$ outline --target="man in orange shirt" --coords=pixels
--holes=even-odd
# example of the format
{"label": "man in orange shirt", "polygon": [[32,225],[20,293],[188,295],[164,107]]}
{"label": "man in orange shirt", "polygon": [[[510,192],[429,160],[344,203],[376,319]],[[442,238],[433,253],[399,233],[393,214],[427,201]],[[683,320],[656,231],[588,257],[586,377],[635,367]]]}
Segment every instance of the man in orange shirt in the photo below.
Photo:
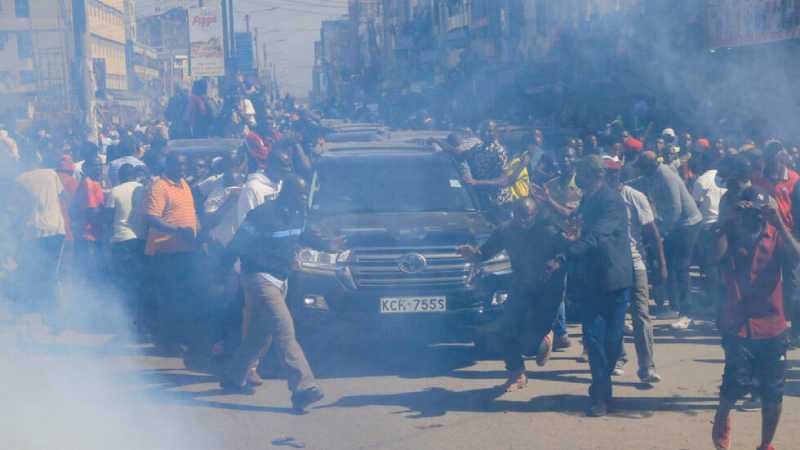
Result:
{"label": "man in orange shirt", "polygon": [[197,229],[197,216],[191,189],[184,179],[187,167],[186,156],[169,153],[166,160],[164,173],[152,186],[149,193],[145,196],[143,206],[144,221],[149,227],[145,254],[152,257],[152,265],[157,307],[157,324],[156,343],[166,354],[179,351],[179,344],[189,344],[191,340],[188,330],[193,321],[192,314],[198,308],[190,308],[190,302],[193,297],[193,282]]}

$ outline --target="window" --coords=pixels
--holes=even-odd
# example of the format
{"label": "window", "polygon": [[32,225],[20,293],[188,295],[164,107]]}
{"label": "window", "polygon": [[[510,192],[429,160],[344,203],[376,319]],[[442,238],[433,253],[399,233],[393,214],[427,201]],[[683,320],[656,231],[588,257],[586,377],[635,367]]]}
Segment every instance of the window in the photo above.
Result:
{"label": "window", "polygon": [[30,11],[29,4],[28,0],[15,0],[15,13],[16,17],[21,18],[26,18],[30,17]]}
{"label": "window", "polygon": [[9,33],[4,31],[0,31],[0,50],[6,49],[5,48],[9,37]]}
{"label": "window", "polygon": [[24,59],[31,58],[33,51],[31,32],[27,31],[23,31],[21,32],[17,32],[17,46],[18,56],[20,59]]}
{"label": "window", "polygon": [[34,72],[30,70],[22,70],[24,71],[20,71],[20,83],[23,84],[34,84],[35,82]]}

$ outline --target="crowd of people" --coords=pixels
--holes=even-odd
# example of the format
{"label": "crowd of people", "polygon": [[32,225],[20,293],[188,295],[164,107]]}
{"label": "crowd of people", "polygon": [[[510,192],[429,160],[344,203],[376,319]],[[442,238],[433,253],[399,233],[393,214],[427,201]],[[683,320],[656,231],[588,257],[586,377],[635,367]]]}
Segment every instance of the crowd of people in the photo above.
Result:
{"label": "crowd of people", "polygon": [[[524,355],[535,355],[543,366],[552,351],[572,346],[566,327],[567,311],[579,315],[583,328],[584,357],[592,369],[589,416],[604,416],[613,405],[612,376],[622,373],[628,359],[622,342],[629,313],[641,382],[658,384],[650,303],[654,299],[656,316],[675,318],[671,326],[677,332],[689,329],[704,312],[711,312],[721,336],[726,356],[720,402],[713,428],[714,445],[721,449],[730,447],[732,405],[747,394],[761,403],[764,417],[761,449],[770,449],[781,412],[787,350],[799,342],[799,277],[800,191],[797,187],[800,149],[779,141],[699,137],[666,128],[653,138],[650,130],[628,131],[619,120],[582,138],[569,137],[552,147],[538,128],[512,142],[495,122],[487,121],[475,132],[466,127],[430,144],[452,154],[463,170],[463,182],[473,188],[498,228],[484,244],[459,249],[466,258],[486,261],[506,250],[514,268],[511,292],[501,320],[494,325],[508,373],[505,391],[523,389],[527,383]],[[300,411],[323,397],[297,339],[285,298],[297,243],[303,233],[303,213],[314,161],[326,149],[319,117],[289,101],[268,105],[256,86],[241,79],[219,108],[209,100],[205,83],[197,82],[189,94],[179,93],[170,101],[163,120],[127,129],[106,127],[97,143],[65,133],[53,138],[46,129],[26,138],[10,130],[0,130],[0,152],[4,188],[2,262],[4,295],[19,304],[38,310],[56,330],[69,325],[59,298],[99,296],[99,286],[110,286],[128,310],[137,335],[150,336],[163,354],[227,355],[220,377],[223,388],[246,393],[262,383],[254,369],[272,343],[287,369],[295,407]],[[189,166],[186,155],[168,150],[170,139],[211,137],[241,138],[243,147],[212,158],[194,158]],[[703,296],[693,293],[690,267],[699,266]],[[236,302],[198,306],[197,299],[211,294]]]}
{"label": "crowd of people", "polygon": [[[471,259],[487,260],[506,250],[514,268],[513,287],[499,328],[509,377],[503,388],[513,392],[528,384],[522,355],[537,355],[536,362],[543,366],[552,350],[571,346],[564,327],[564,298],[573,300],[583,328],[583,348],[592,372],[588,416],[604,416],[613,405],[611,376],[622,374],[627,360],[622,343],[629,312],[638,363],[638,376],[643,383],[653,384],[662,380],[656,371],[650,302],[653,297],[657,317],[675,317],[671,327],[677,333],[693,327],[696,319],[708,313],[720,332],[726,356],[720,402],[713,428],[713,442],[718,449],[730,448],[731,425],[730,412],[737,401],[751,394],[750,404],[761,404],[764,419],[761,449],[770,449],[781,412],[787,350],[798,345],[797,313],[798,215],[800,208],[796,149],[772,138],[758,145],[752,140],[733,143],[677,133],[666,127],[656,139],[647,139],[648,131],[637,137],[613,122],[604,131],[581,138],[568,138],[561,148],[547,148],[541,130],[534,130],[521,145],[505,146],[496,123],[485,122],[477,135],[465,128],[435,143],[463,162],[464,180],[478,191],[485,206],[502,224],[482,247],[462,247],[462,253]],[[696,264],[700,271],[701,296],[692,292],[690,268]]]}
{"label": "crowd of people", "polygon": [[[296,367],[299,375],[290,378],[294,406],[300,411],[323,396],[296,340],[284,297],[289,263],[278,273],[268,266],[269,278],[243,282],[250,270],[261,272],[259,262],[263,255],[251,255],[247,250],[269,245],[268,255],[283,263],[294,258],[294,244],[300,233],[277,229],[271,234],[261,218],[254,233],[245,235],[252,213],[264,216],[261,205],[276,213],[265,216],[294,218],[303,212],[306,178],[310,176],[312,161],[318,156],[322,129],[318,118],[306,110],[296,107],[291,99],[268,105],[262,102],[255,115],[250,97],[258,97],[258,90],[241,79],[220,110],[206,94],[204,83],[197,82],[185,103],[180,92],[173,98],[166,119],[129,127],[103,126],[97,142],[79,138],[81,132],[40,130],[31,136],[3,128],[2,171],[3,194],[2,293],[21,312],[38,311],[52,331],[88,326],[152,341],[162,355],[183,355],[188,365],[200,367],[224,366],[222,385],[235,391],[261,383],[255,368],[271,342],[288,367]],[[209,156],[188,157],[168,144],[177,138],[237,138],[242,144]],[[120,321],[110,320],[109,310],[121,308]],[[237,271],[242,274],[241,291],[233,268],[238,260]]]}

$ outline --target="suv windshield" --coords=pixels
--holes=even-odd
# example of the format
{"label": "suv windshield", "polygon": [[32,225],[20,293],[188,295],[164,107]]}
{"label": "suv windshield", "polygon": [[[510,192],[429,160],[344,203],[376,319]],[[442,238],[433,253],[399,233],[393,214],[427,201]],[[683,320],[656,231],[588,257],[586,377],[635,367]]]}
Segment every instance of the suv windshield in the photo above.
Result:
{"label": "suv windshield", "polygon": [[312,212],[321,214],[420,212],[462,212],[475,210],[475,203],[469,191],[462,185],[460,175],[452,161],[445,158],[420,158],[411,156],[392,158],[381,157],[371,158],[347,158],[322,165],[314,175],[313,192],[310,200]]}

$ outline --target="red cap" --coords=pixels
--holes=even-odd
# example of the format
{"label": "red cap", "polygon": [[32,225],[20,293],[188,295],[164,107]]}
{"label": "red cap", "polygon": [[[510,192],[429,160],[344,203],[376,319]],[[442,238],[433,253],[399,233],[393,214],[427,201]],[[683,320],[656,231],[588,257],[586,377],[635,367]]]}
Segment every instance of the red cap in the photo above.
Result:
{"label": "red cap", "polygon": [[710,147],[710,141],[706,138],[701,138],[696,140],[696,144],[705,149],[709,149]]}
{"label": "red cap", "polygon": [[622,164],[617,160],[613,158],[609,157],[604,157],[603,160],[606,170],[621,170],[622,166]]}
{"label": "red cap", "polygon": [[623,144],[626,149],[636,151],[638,152],[643,150],[644,145],[641,141],[633,137],[629,137],[624,140]]}
{"label": "red cap", "polygon": [[249,156],[255,160],[259,168],[265,169],[267,165],[267,159],[271,149],[257,133],[251,131],[247,133],[245,140]]}

